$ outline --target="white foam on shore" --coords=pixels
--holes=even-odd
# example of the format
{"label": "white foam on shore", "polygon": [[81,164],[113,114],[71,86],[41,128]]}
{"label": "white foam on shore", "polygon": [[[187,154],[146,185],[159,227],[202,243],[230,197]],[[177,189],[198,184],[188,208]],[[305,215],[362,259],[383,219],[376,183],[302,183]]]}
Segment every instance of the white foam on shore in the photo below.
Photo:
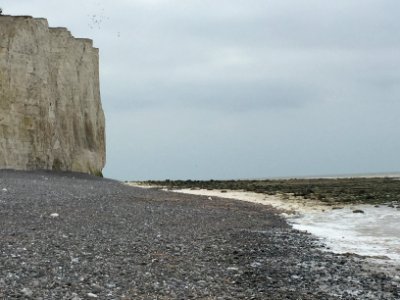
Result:
{"label": "white foam on shore", "polygon": [[[317,237],[327,246],[327,250],[336,253],[354,253],[359,255],[390,259],[393,262],[400,263],[400,218],[400,209],[393,208],[385,206],[374,207],[373,205],[356,205],[358,206],[347,205],[339,209],[332,209],[332,207],[318,201],[300,199],[289,195],[268,195],[252,192],[228,190],[224,191],[218,190],[192,189],[179,189],[177,190],[167,190],[173,192],[205,196],[212,197],[220,197],[268,205],[281,210],[281,214],[287,218],[289,223],[296,229],[309,232]],[[361,210],[365,213],[352,213],[357,209]]]}
{"label": "white foam on shore", "polygon": [[[304,214],[296,218],[289,218],[289,221],[295,229],[309,232],[320,238],[328,247],[330,251],[337,253],[355,253],[359,255],[368,256],[387,257],[400,263],[400,210],[385,206],[375,207],[372,205],[360,205],[356,206],[348,206],[342,209],[328,211],[315,213]],[[357,209],[361,210],[365,213],[352,213]]]}

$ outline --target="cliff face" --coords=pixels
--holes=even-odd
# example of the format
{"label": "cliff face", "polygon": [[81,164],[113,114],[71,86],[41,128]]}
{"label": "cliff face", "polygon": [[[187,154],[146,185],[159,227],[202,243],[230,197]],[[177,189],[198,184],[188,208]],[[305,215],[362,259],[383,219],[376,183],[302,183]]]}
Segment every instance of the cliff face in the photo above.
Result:
{"label": "cliff face", "polygon": [[91,40],[74,38],[66,28],[49,28],[47,20],[28,17],[0,16],[0,168],[8,168],[28,170],[33,169],[46,169],[75,171],[96,174],[100,173],[105,163],[105,139],[104,135],[105,121],[100,99],[99,84],[98,49],[94,48]]}

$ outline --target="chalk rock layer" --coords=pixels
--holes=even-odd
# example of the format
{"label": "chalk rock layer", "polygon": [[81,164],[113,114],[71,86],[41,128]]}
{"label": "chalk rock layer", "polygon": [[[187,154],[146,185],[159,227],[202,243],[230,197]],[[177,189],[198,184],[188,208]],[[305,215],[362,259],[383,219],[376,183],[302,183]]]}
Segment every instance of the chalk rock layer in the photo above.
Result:
{"label": "chalk rock layer", "polygon": [[41,169],[73,171],[100,174],[105,164],[105,120],[100,98],[99,84],[98,49],[94,48],[91,40],[74,38],[66,28],[49,28],[47,20],[23,16],[0,16],[0,168],[8,168],[24,170]]}

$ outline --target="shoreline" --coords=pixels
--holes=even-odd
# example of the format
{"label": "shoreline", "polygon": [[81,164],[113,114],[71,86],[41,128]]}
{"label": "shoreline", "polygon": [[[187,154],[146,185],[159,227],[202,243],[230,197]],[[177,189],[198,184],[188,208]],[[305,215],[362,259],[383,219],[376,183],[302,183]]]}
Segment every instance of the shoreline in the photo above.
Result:
{"label": "shoreline", "polygon": [[[374,227],[365,221],[372,217],[371,223],[381,222],[381,218],[388,218],[391,213],[397,213],[391,219],[400,218],[400,214],[391,209],[386,209],[382,206],[378,207],[366,204],[344,204],[333,206],[317,200],[304,199],[286,194],[268,195],[240,190],[211,190],[195,188],[177,189],[172,189],[159,186],[146,186],[136,183],[127,183],[131,186],[160,189],[164,191],[210,197],[207,199],[223,198],[270,206],[276,209],[280,216],[284,217],[293,228],[313,234],[326,245],[320,249],[339,254],[352,253],[366,257],[379,264],[391,264],[400,267],[400,234],[395,238],[385,235],[379,224]],[[359,210],[362,214],[353,213]],[[392,232],[396,231],[391,227]],[[386,245],[381,242],[386,241]]]}
{"label": "shoreline", "polygon": [[[282,216],[286,216],[293,215],[315,211],[323,211],[327,209],[332,209],[332,207],[327,205],[320,201],[316,200],[305,201],[299,197],[291,195],[277,194],[279,195],[268,195],[252,192],[241,190],[215,189],[211,190],[196,188],[189,188],[175,189],[167,188],[164,186],[148,185],[140,184],[133,182],[128,182],[127,185],[147,189],[160,189],[164,191],[171,192],[188,194],[202,196],[224,198],[265,205],[270,205],[278,210]],[[288,201],[282,200],[286,197]]]}

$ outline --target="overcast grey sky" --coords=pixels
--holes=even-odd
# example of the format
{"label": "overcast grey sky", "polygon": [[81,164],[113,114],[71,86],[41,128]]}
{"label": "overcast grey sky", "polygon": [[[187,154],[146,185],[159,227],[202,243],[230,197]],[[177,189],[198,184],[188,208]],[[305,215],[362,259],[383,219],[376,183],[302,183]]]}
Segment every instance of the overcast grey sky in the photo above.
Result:
{"label": "overcast grey sky", "polygon": [[364,173],[400,171],[400,0],[291,0],[153,0],[75,1],[10,0],[0,2],[5,13],[47,17],[50,25],[67,27],[75,37],[91,37],[100,51],[101,90],[107,125],[107,164],[104,172],[107,177],[131,180],[154,179],[216,179]]}

